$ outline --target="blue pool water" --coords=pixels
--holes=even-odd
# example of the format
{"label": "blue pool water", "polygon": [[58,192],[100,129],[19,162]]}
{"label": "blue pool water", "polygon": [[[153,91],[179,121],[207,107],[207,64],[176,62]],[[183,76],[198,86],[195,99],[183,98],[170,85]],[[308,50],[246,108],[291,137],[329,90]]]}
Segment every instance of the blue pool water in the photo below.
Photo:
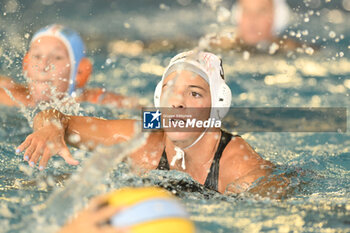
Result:
{"label": "blue pool water", "polygon": [[[242,133],[242,137],[246,139],[260,155],[278,165],[278,171],[293,173],[290,198],[280,201],[242,195],[237,197],[220,195],[203,189],[185,175],[174,171],[169,173],[154,171],[141,177],[132,173],[127,164],[116,161],[107,165],[97,156],[118,158],[126,149],[122,147],[115,147],[110,151],[88,152],[72,148],[73,155],[84,162],[76,168],[66,165],[61,158],[54,158],[44,172],[30,168],[14,150],[31,131],[28,121],[33,113],[28,109],[24,113],[18,109],[0,106],[0,232],[52,232],[87,201],[91,196],[125,186],[139,186],[157,184],[177,192],[200,232],[350,232],[350,131],[342,133],[290,133],[256,132]],[[126,5],[121,2],[98,1],[70,3],[81,7],[83,13],[72,12],[59,1],[43,1],[21,6],[13,13],[1,16],[2,47],[1,67],[2,73],[23,82],[20,72],[20,57],[23,53],[27,41],[25,34],[54,21],[69,23],[74,27],[80,28],[89,47],[89,55],[94,61],[95,71],[89,85],[103,87],[111,91],[140,97],[146,101],[152,102],[154,88],[164,67],[177,50],[154,52],[145,51],[136,56],[114,54],[107,42],[116,39],[141,39],[145,41],[155,41],[164,38],[172,39],[179,33],[195,43],[203,33],[210,31],[216,21],[216,15],[207,5],[198,1],[158,2],[146,5],[145,10],[140,10],[141,1],[132,1],[131,5]],[[349,31],[348,25],[349,15],[337,2],[323,3],[306,7],[302,0],[290,4],[303,6],[290,31],[309,31],[300,37],[310,42],[319,35],[317,43],[325,48],[311,55],[295,53],[284,56],[252,55],[246,61],[247,56],[240,53],[222,53],[226,78],[233,94],[233,107],[349,107],[350,80]],[[71,111],[76,113],[107,118],[139,117],[139,113],[84,103]],[[343,21],[339,23],[330,22],[330,11],[339,9]],[[316,13],[310,16],[310,23],[305,23],[305,14],[312,10]],[[171,22],[177,22],[176,30],[169,30]],[[77,178],[67,181],[69,174],[77,174]],[[169,18],[168,22],[158,22],[163,17]],[[152,31],[149,25],[158,23]],[[198,14],[204,13],[205,17],[199,19]],[[34,14],[39,17],[30,20]],[[314,4],[319,1],[309,1]],[[315,15],[319,10],[320,16]]]}

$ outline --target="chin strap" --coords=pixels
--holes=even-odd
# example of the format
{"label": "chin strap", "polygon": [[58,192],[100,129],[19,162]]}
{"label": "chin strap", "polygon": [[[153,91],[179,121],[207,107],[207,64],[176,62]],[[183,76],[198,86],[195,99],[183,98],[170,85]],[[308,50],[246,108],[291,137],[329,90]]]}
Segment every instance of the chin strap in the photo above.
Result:
{"label": "chin strap", "polygon": [[185,162],[185,154],[184,150],[188,149],[195,145],[204,135],[206,132],[208,128],[206,128],[201,134],[193,143],[186,147],[182,149],[182,148],[175,146],[174,150],[175,148],[176,153],[171,162],[170,165],[173,166],[175,165],[176,161],[182,159],[181,167],[185,170],[186,169]]}
{"label": "chin strap", "polygon": [[171,162],[171,166],[174,166],[176,161],[182,159],[182,163],[181,166],[184,170],[186,168],[185,163],[185,154],[184,150],[179,147],[175,146],[175,148],[174,148],[176,152],[176,153]]}

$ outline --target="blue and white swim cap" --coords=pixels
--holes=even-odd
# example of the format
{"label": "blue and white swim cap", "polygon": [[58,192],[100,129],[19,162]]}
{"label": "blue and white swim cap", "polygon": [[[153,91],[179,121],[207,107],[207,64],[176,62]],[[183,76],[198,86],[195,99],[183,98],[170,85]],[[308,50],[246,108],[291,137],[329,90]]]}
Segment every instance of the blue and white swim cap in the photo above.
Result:
{"label": "blue and white swim cap", "polygon": [[68,51],[71,66],[70,75],[68,94],[71,95],[75,92],[76,86],[76,78],[80,61],[85,57],[85,46],[83,41],[80,36],[76,31],[59,24],[52,24],[54,25],[49,25],[39,30],[34,34],[30,43],[32,43],[41,37],[48,36],[54,37],[58,39],[63,42],[66,47]]}

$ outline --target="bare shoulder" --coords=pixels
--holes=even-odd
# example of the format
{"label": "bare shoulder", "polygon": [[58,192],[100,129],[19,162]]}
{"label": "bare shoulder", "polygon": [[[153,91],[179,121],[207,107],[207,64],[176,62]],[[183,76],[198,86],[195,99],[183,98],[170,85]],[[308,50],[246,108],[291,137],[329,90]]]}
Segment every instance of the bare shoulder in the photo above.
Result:
{"label": "bare shoulder", "polygon": [[259,170],[266,166],[267,168],[274,165],[270,162],[263,159],[244,139],[239,136],[234,136],[228,144],[223,152],[222,158],[220,161],[220,167],[221,167],[220,171],[223,176],[230,180],[238,179],[243,176],[254,170]]}
{"label": "bare shoulder", "polygon": [[239,136],[233,136],[231,140],[227,145],[224,151],[223,152],[223,159],[236,160],[238,160],[245,163],[257,162],[263,160],[259,154],[241,137]]}

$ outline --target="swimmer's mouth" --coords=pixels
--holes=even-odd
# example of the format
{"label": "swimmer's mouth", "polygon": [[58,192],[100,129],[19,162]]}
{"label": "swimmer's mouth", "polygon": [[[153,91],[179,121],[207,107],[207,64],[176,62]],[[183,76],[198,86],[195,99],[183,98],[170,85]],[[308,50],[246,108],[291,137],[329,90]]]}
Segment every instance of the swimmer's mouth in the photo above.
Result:
{"label": "swimmer's mouth", "polygon": [[33,81],[33,83],[38,84],[52,84],[52,81],[50,80],[35,80],[37,81]]}
{"label": "swimmer's mouth", "polygon": [[182,118],[171,118],[170,121],[173,122],[184,122],[185,124],[186,120]]}

